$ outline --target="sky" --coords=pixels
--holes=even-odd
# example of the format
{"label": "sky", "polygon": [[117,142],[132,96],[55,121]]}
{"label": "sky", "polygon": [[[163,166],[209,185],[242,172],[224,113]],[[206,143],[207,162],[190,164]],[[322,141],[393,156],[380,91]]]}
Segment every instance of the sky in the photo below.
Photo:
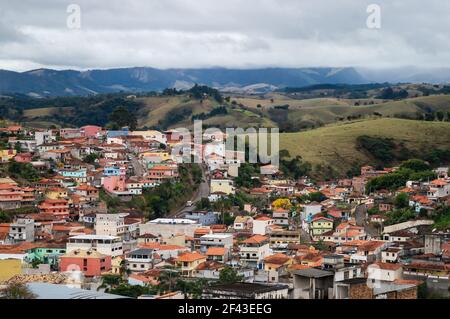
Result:
{"label": "sky", "polygon": [[[59,69],[84,69],[141,66],[161,68],[190,68],[223,67],[231,68],[349,66],[379,69],[413,66],[418,67],[449,67],[450,61],[450,1],[434,0],[338,0],[128,0],[69,0],[22,0],[18,1],[0,0],[0,69],[24,71],[41,67]],[[370,4],[378,4],[380,11],[379,28],[369,28],[366,21],[373,12],[366,12]],[[67,9],[73,3],[80,9],[79,20],[77,13]]]}

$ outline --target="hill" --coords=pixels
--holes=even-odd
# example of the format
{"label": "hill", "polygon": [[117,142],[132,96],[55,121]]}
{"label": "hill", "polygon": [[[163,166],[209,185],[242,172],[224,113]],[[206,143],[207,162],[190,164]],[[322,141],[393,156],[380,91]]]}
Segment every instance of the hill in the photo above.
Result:
{"label": "hill", "polygon": [[435,149],[450,150],[450,122],[431,122],[386,118],[384,119],[364,120],[331,125],[308,131],[296,133],[283,133],[280,137],[280,149],[287,149],[292,157],[299,155],[306,161],[312,164],[315,175],[325,175],[332,173],[336,176],[344,176],[355,168],[365,164],[377,163],[371,154],[359,146],[357,140],[361,136],[367,136],[391,139],[397,145],[401,145],[419,156]]}

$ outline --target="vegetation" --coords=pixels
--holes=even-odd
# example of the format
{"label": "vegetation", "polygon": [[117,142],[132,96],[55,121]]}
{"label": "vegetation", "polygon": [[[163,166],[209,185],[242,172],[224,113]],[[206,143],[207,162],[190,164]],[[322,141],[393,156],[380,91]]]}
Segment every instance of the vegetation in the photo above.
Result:
{"label": "vegetation", "polygon": [[14,282],[9,284],[4,288],[0,290],[0,299],[36,299],[37,297],[26,285],[22,283],[18,283]]}
{"label": "vegetation", "polygon": [[[325,168],[332,167],[339,177],[344,177],[352,168],[371,163],[382,165],[372,157],[370,153],[363,149],[358,147],[357,138],[362,135],[391,139],[397,145],[396,150],[397,154],[394,163],[411,158],[419,158],[428,161],[430,165],[445,165],[450,159],[449,153],[450,147],[450,122],[428,122],[408,120],[382,118],[384,119],[368,120],[345,124],[336,124],[304,132],[280,134],[280,149],[288,151],[292,157],[300,156],[303,161],[311,164],[311,175],[318,178],[322,178],[330,174]],[[401,143],[405,144],[403,148],[409,150],[410,154],[400,155]]]}
{"label": "vegetation", "polygon": [[27,181],[34,181],[38,179],[39,179],[39,174],[37,170],[29,163],[28,163],[13,162],[15,161],[8,163],[7,173],[13,178],[26,180]]}
{"label": "vegetation", "polygon": [[222,284],[231,284],[242,281],[243,280],[243,276],[239,275],[236,269],[235,269],[231,267],[226,267],[221,270],[220,269],[219,278],[219,283]]}
{"label": "vegetation", "polygon": [[[408,180],[421,181],[426,181],[431,180],[436,178],[436,173],[430,170],[428,170],[429,166],[428,167],[424,161],[421,165],[419,160],[412,161],[408,161],[401,165],[397,171],[374,178],[369,180],[366,186],[367,193],[369,193],[375,190],[386,189],[390,190],[394,190],[404,186]],[[400,198],[396,198],[396,204],[405,205],[401,202],[405,200],[404,195],[400,195],[399,194]],[[412,167],[418,170],[415,170],[407,167]]]}

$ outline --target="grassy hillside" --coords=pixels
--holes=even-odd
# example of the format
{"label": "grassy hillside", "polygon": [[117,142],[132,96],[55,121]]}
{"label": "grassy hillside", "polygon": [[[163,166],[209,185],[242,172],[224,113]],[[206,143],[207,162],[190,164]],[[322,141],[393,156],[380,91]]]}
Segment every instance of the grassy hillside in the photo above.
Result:
{"label": "grassy hillside", "polygon": [[[431,96],[405,99],[400,101],[384,101],[376,99],[349,99],[327,98],[318,98],[302,100],[293,99],[286,96],[273,98],[237,98],[237,102],[242,104],[246,107],[253,109],[257,109],[260,114],[278,123],[282,129],[290,131],[296,131],[311,128],[319,127],[325,124],[329,124],[354,118],[368,118],[381,116],[386,117],[398,117],[415,119],[418,113],[424,113],[440,111],[445,112],[450,109],[450,95],[437,95]],[[277,108],[275,107],[289,105],[287,110]]]}
{"label": "grassy hillside", "polygon": [[305,160],[312,164],[316,174],[320,175],[326,171],[333,170],[341,176],[351,169],[356,165],[371,163],[373,159],[363,150],[357,147],[357,137],[367,135],[376,137],[391,138],[398,143],[403,143],[409,150],[427,150],[435,148],[444,149],[450,149],[450,122],[429,122],[386,118],[384,119],[366,120],[335,124],[308,131],[296,133],[283,133],[280,137],[280,149],[287,149],[292,157],[299,155]]}

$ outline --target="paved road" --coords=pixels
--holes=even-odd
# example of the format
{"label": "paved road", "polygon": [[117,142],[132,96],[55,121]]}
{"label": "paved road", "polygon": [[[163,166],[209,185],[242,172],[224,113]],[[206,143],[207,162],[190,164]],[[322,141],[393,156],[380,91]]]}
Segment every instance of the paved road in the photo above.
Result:
{"label": "paved road", "polygon": [[146,170],[144,166],[136,157],[136,156],[131,154],[130,157],[130,162],[133,167],[134,171],[134,175],[143,177],[146,171]]}
{"label": "paved road", "polygon": [[183,215],[184,213],[189,212],[195,210],[195,204],[201,200],[202,198],[207,197],[210,195],[210,191],[209,180],[206,175],[206,170],[207,168],[203,165],[201,165],[202,171],[202,176],[203,182],[200,184],[198,189],[191,200],[192,202],[192,206],[185,206],[181,208],[175,212],[170,215],[170,217],[179,217]]}

